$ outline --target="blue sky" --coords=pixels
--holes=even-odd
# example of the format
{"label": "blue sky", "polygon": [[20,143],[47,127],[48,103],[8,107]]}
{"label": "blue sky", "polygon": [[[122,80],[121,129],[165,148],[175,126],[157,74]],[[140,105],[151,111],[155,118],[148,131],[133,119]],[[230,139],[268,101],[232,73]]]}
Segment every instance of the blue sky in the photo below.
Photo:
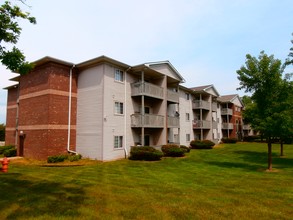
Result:
{"label": "blue sky", "polygon": [[[37,24],[33,25],[21,21],[21,26],[23,30],[17,45],[25,54],[28,61],[34,61],[46,56],[50,56],[70,62],[78,63],[101,55],[105,55],[131,65],[141,64],[145,62],[169,60],[187,81],[183,86],[190,87],[213,84],[221,95],[237,93],[242,96],[244,92],[235,90],[239,85],[236,72],[245,62],[245,54],[250,54],[257,57],[262,49],[268,54],[274,54],[276,58],[283,60],[287,57],[291,44],[293,28],[293,7],[292,0],[160,0],[106,0],[85,0],[81,1],[67,0],[61,0],[40,1],[26,0],[27,4],[32,7],[21,6],[25,11],[29,11],[37,20]],[[0,123],[5,123],[7,94],[5,90],[0,90]],[[14,84],[7,79],[15,76],[0,65],[0,88]]]}

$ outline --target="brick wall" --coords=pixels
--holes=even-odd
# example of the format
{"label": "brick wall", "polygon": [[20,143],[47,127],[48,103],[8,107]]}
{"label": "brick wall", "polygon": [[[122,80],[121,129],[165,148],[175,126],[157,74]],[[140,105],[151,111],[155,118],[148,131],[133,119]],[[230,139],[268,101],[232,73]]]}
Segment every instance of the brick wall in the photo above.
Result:
{"label": "brick wall", "polygon": [[6,123],[5,142],[5,144],[8,145],[15,145],[16,129],[16,125],[17,107],[18,87],[13,87],[9,89],[8,88],[7,103]]}
{"label": "brick wall", "polygon": [[[19,99],[19,125],[18,129],[25,134],[24,145],[24,156],[29,158],[42,159],[46,159],[47,156],[61,154],[67,152],[68,117],[69,82],[69,73],[71,67],[65,65],[52,62],[47,63],[36,67],[33,71],[26,75],[20,77],[19,86],[20,84]],[[75,136],[76,132],[76,92],[77,90],[76,73],[73,73],[72,86],[71,139],[70,137],[70,149],[75,151],[75,144],[76,140]]]}

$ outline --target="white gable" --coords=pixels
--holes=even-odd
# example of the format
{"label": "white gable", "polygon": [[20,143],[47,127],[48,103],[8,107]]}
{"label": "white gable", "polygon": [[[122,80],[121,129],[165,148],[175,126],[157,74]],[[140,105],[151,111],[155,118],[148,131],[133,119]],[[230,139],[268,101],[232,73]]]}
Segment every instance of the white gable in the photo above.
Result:
{"label": "white gable", "polygon": [[216,89],[212,86],[204,90],[206,91],[206,92],[214,96],[219,96],[218,91],[217,93]]}
{"label": "white gable", "polygon": [[232,101],[232,103],[236,105],[236,106],[243,107],[242,101],[240,100],[239,96],[236,96]]}
{"label": "white gable", "polygon": [[152,69],[157,71],[158,72],[163,73],[163,74],[168,76],[174,79],[177,79],[178,81],[182,81],[184,80],[176,70],[171,67],[168,63],[159,63],[157,64],[151,64],[148,66]]}

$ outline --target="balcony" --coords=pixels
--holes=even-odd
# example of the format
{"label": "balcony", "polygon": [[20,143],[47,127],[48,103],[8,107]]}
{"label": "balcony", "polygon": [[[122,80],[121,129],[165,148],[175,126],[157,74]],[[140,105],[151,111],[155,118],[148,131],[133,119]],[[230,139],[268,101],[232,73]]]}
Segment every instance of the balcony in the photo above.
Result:
{"label": "balcony", "polygon": [[233,114],[232,109],[227,108],[223,108],[221,111],[221,115],[232,115]]}
{"label": "balcony", "polygon": [[168,126],[168,128],[176,128],[180,127],[179,122],[180,118],[178,117],[176,117],[168,116],[168,122],[167,120]]}
{"label": "balcony", "polygon": [[208,101],[200,100],[196,100],[194,101],[193,101],[192,105],[193,109],[203,109],[210,110],[210,103]]}
{"label": "balcony", "polygon": [[193,123],[193,129],[210,129],[211,127],[211,123],[210,121],[202,120],[194,120]]}
{"label": "balcony", "polygon": [[171,102],[178,103],[179,103],[179,94],[180,93],[176,92],[170,90],[167,90],[167,100]]}
{"label": "balcony", "polygon": [[222,125],[222,129],[233,130],[233,123],[223,123]]}
{"label": "balcony", "polygon": [[212,111],[217,111],[217,103],[212,103]]}
{"label": "balcony", "polygon": [[163,99],[164,97],[164,95],[163,88],[150,83],[144,82],[137,82],[131,84],[131,95],[134,96],[141,96],[143,95],[160,99]]}
{"label": "balcony", "polygon": [[156,128],[160,128],[164,127],[164,116],[159,115],[147,114],[144,115],[140,114],[135,114],[131,115],[131,127],[139,127]]}
{"label": "balcony", "polygon": [[251,130],[251,126],[247,124],[245,125],[243,125],[243,130]]}

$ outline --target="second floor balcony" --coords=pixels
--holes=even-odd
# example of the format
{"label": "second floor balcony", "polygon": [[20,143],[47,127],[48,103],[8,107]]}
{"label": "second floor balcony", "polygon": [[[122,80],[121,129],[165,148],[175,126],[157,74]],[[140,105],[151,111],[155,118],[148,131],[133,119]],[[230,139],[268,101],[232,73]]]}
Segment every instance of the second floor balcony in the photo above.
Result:
{"label": "second floor balcony", "polygon": [[229,130],[233,130],[233,126],[234,128],[233,123],[222,123],[222,129]]}
{"label": "second floor balcony", "polygon": [[155,98],[162,99],[164,98],[164,92],[163,88],[147,82],[137,82],[131,84],[131,95],[134,96],[141,96],[143,95]]}
{"label": "second floor balcony", "polygon": [[163,128],[164,126],[164,116],[151,114],[144,114],[146,115],[138,114],[135,114],[131,115],[131,127],[139,127],[156,128]]}
{"label": "second floor balcony", "polygon": [[232,115],[233,114],[232,109],[228,108],[224,108],[222,109],[221,110],[221,115]]}
{"label": "second floor balcony", "polygon": [[181,118],[177,117],[168,116],[168,121],[167,121],[169,129],[170,128],[175,128],[180,127],[180,119]]}
{"label": "second floor balcony", "polygon": [[194,120],[193,123],[193,129],[211,129],[211,122],[206,120]]}
{"label": "second floor balcony", "polygon": [[210,103],[208,101],[200,100],[196,100],[194,101],[193,101],[192,105],[193,109],[203,109],[210,110]]}

